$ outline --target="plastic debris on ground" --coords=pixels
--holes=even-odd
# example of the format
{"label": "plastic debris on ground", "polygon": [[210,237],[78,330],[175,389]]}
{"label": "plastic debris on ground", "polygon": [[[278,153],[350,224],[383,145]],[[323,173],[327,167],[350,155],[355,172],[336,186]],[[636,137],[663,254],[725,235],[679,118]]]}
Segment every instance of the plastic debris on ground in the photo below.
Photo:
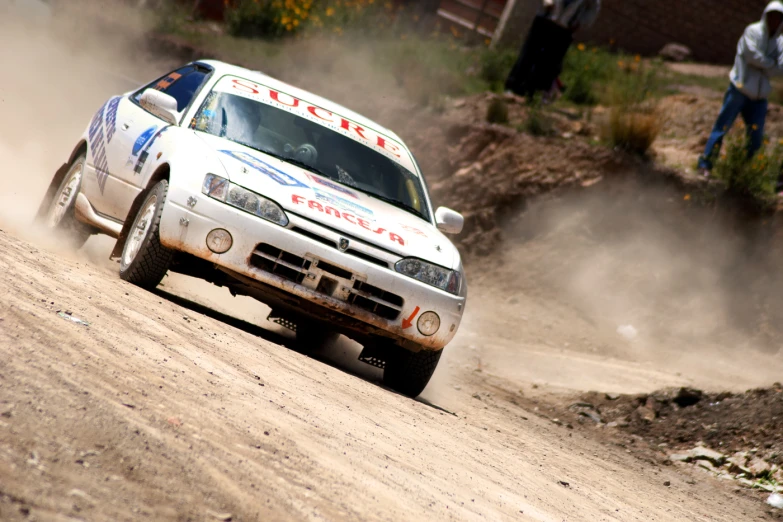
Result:
{"label": "plastic debris on ground", "polygon": [[71,322],[85,326],[90,326],[90,323],[74,316],[72,314],[70,311],[58,311],[57,314],[60,317]]}

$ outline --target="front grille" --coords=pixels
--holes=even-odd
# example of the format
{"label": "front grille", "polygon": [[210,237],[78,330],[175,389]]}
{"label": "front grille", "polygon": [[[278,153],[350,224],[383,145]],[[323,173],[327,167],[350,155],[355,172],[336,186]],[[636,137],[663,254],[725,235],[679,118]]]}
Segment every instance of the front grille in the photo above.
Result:
{"label": "front grille", "polygon": [[[334,249],[338,249],[337,243],[333,240],[300,227],[294,227],[290,230]],[[382,259],[376,257],[370,254],[350,248],[344,252],[345,253],[364,260],[371,263],[385,268],[389,268],[389,263]]]}
{"label": "front grille", "polygon": [[349,271],[318,259],[316,265],[321,271],[327,272],[340,278],[349,280],[353,279],[354,275]]}
{"label": "front grille", "polygon": [[[250,264],[256,268],[271,273],[298,284],[302,284],[309,274],[310,278],[317,278],[320,272],[320,277],[314,291],[323,295],[344,300],[377,316],[390,320],[396,320],[400,315],[404,301],[402,297],[356,279],[354,274],[345,269],[319,259],[311,261],[263,242],[257,246],[250,258]],[[340,287],[344,293],[340,294]],[[333,280],[331,276],[338,278]]]}
{"label": "front grille", "polygon": [[353,304],[374,314],[390,320],[394,320],[398,318],[401,312],[404,301],[400,296],[383,290],[379,288],[360,281],[355,281],[348,301]]}
{"label": "front grille", "polygon": [[268,272],[272,273],[299,284],[303,281],[311,265],[310,261],[280,249],[268,244],[259,244],[251,255],[250,264],[255,267]]}

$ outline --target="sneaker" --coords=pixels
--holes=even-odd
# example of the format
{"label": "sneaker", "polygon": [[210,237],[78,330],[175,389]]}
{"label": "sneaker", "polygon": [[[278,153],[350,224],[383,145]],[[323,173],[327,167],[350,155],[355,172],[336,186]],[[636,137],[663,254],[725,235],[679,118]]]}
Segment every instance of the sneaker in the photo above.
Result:
{"label": "sneaker", "polygon": [[703,167],[700,171],[701,176],[706,179],[709,179],[711,175],[710,169],[704,168]]}

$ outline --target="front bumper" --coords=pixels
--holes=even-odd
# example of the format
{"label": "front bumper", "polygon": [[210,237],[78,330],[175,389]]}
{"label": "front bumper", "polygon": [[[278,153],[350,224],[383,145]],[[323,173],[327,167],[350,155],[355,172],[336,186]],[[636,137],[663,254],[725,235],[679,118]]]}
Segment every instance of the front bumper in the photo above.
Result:
{"label": "front bumper", "polygon": [[[355,240],[351,244],[372,254],[373,262],[343,252],[316,239],[336,236],[335,232],[289,212],[290,225],[284,228],[198,193],[172,186],[169,190],[160,225],[160,238],[163,245],[174,250],[188,253],[213,263],[227,272],[242,276],[243,282],[257,281],[259,290],[270,287],[277,289],[272,294],[286,293],[308,301],[345,317],[340,323],[360,336],[382,336],[408,347],[412,343],[428,350],[439,350],[446,346],[457,332],[465,306],[465,298],[447,293],[396,272],[389,254]],[[214,254],[206,245],[207,234],[215,228],[222,228],[232,233],[233,246],[225,254]],[[434,335],[425,336],[420,333],[417,322],[422,313],[436,312],[440,319],[440,327]],[[278,250],[284,253],[276,264],[272,260]],[[385,258],[389,261],[387,268],[378,264]]]}

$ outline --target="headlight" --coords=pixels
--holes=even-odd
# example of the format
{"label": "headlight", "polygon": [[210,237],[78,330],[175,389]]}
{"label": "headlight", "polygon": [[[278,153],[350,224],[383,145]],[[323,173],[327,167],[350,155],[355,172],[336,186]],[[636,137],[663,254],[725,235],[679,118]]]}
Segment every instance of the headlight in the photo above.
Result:
{"label": "headlight", "polygon": [[225,202],[227,193],[228,193],[229,181],[225,178],[211,174],[208,174],[205,178],[202,187],[202,193],[208,196]]}
{"label": "headlight", "polygon": [[281,226],[288,226],[289,220],[281,207],[274,202],[253,192],[231,183],[226,179],[209,173],[205,178],[202,187],[202,192],[208,196],[226,203],[234,207],[255,215]]}
{"label": "headlight", "polygon": [[451,270],[414,258],[406,258],[397,262],[395,266],[396,271],[400,273],[418,280],[424,283],[441,289],[455,295],[459,294],[460,286],[460,273],[456,271]]}

